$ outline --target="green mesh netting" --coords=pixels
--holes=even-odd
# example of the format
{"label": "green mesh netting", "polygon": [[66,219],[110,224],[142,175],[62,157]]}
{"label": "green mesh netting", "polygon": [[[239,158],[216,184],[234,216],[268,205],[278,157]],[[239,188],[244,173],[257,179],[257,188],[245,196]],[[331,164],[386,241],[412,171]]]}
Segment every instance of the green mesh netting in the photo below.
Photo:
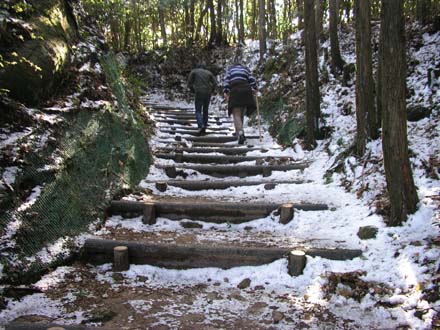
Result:
{"label": "green mesh netting", "polygon": [[[62,133],[56,144],[57,154],[61,160],[61,168],[55,172],[43,169],[44,165],[49,163],[47,157],[53,154],[55,146],[39,154],[26,157],[27,165],[17,178],[15,186],[25,185],[29,187],[42,184],[42,193],[31,207],[22,212],[15,211],[21,202],[18,198],[9,201],[9,210],[0,214],[0,232],[3,232],[7,225],[16,220],[21,224],[15,236],[15,247],[3,249],[0,256],[0,262],[4,265],[10,281],[23,281],[25,277],[23,270],[30,275],[38,273],[61,260],[63,255],[49,264],[35,255],[45,247],[61,238],[72,237],[87,231],[90,224],[103,217],[105,208],[113,195],[123,187],[134,187],[147,175],[150,162],[150,154],[144,128],[140,120],[136,120],[126,102],[118,93],[124,92],[122,84],[114,81],[120,79],[118,74],[114,74],[117,70],[114,59],[107,58],[105,68],[106,73],[110,70],[113,75],[107,75],[110,85],[119,89],[115,93],[119,102],[119,112],[105,111],[81,111],[66,118],[67,126],[63,128]],[[28,261],[31,256],[32,263]]]}

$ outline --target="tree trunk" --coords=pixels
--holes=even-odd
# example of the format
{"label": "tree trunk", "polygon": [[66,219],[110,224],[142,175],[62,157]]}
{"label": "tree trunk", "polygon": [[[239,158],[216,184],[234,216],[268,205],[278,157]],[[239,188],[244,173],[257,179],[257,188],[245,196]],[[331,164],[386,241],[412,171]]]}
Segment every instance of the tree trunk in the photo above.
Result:
{"label": "tree trunk", "polygon": [[223,40],[223,11],[222,13],[223,8],[222,4],[222,0],[217,0],[217,29],[216,42],[215,42],[217,46],[220,46],[222,44]]}
{"label": "tree trunk", "polygon": [[239,24],[238,39],[240,44],[244,44],[245,38],[244,19],[244,7],[243,0],[239,0],[239,13],[240,11],[239,18]]}
{"label": "tree trunk", "polygon": [[159,17],[161,32],[163,44],[166,48],[168,42],[167,41],[167,37],[165,23],[164,10],[162,4],[159,4],[158,13],[159,13]]}
{"label": "tree trunk", "polygon": [[195,18],[195,0],[191,0],[190,2],[189,15],[189,24],[188,28],[189,36],[187,44],[187,46],[192,46],[193,44],[194,38]]}
{"label": "tree trunk", "polygon": [[406,220],[407,216],[415,212],[418,201],[417,191],[415,187],[408,155],[407,125],[406,114],[406,75],[405,22],[403,10],[403,1],[397,0],[382,1],[382,18],[381,22],[382,36],[382,52],[381,56],[382,68],[381,78],[382,82],[383,136],[383,154],[387,186],[391,206],[389,224],[391,226],[399,225]]}
{"label": "tree trunk", "polygon": [[306,107],[307,129],[307,142],[308,148],[313,149],[316,144],[316,134],[319,127],[320,105],[319,84],[318,79],[316,37],[315,8],[314,4],[315,0],[305,0],[304,5],[304,22],[305,30],[304,30],[306,70]]}
{"label": "tree trunk", "polygon": [[266,39],[266,15],[265,4],[265,0],[259,0],[259,36],[260,56],[260,62],[262,62],[264,58],[264,54],[265,54],[267,50]]}
{"label": "tree trunk", "polygon": [[303,19],[304,13],[304,0],[296,0],[297,14],[297,28],[298,30],[302,30],[304,27],[304,23]]}
{"label": "tree trunk", "polygon": [[371,130],[375,128],[377,133],[376,117],[374,107],[374,95],[373,91],[374,85],[372,71],[372,58],[371,37],[370,14],[370,0],[355,0],[356,45],[356,113],[357,123],[356,146],[356,151],[359,156],[363,155],[365,151],[367,134],[367,117],[369,132],[368,136],[371,136]]}
{"label": "tree trunk", "polygon": [[431,21],[430,12],[431,14],[431,0],[417,0],[416,9],[416,15],[417,19],[422,25],[426,25],[430,23]]}
{"label": "tree trunk", "polygon": [[208,42],[210,46],[213,46],[217,38],[216,25],[216,19],[214,5],[213,0],[207,0],[207,6],[209,7],[210,17],[210,35],[209,42]]}
{"label": "tree trunk", "polygon": [[278,36],[277,35],[277,26],[276,13],[275,0],[268,0],[269,2],[269,7],[268,5],[270,16],[270,31],[271,39],[275,40]]}
{"label": "tree trunk", "polygon": [[335,74],[340,74],[342,71],[344,66],[344,62],[341,56],[340,52],[338,34],[338,18],[339,0],[329,0],[330,24],[330,40],[332,63],[331,61],[332,73]]}
{"label": "tree trunk", "polygon": [[[208,2],[203,10],[202,10],[198,19],[196,28],[195,33],[195,38],[196,44],[200,39],[200,34],[201,28],[203,24],[203,21],[209,9],[209,2]],[[203,4],[202,2],[201,7]]]}
{"label": "tree trunk", "polygon": [[252,8],[251,31],[251,39],[254,40],[256,39],[257,35],[257,11],[258,13],[257,6],[257,0],[252,0]]}
{"label": "tree trunk", "polygon": [[326,0],[316,0],[316,36],[318,41],[324,41],[323,23],[324,19],[325,1]]}

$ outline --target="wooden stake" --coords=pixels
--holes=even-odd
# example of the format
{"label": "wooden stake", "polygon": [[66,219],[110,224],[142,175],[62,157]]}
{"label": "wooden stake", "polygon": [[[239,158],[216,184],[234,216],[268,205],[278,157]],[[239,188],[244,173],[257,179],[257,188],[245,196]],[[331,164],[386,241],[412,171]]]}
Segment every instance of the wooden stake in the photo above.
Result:
{"label": "wooden stake", "polygon": [[167,190],[167,186],[168,186],[166,182],[162,181],[158,182],[156,182],[155,185],[156,189],[157,189],[161,192],[165,192]]}
{"label": "wooden stake", "polygon": [[306,265],[306,256],[304,251],[298,250],[294,250],[289,253],[288,258],[288,271],[291,276],[298,276],[302,274],[304,269]]}
{"label": "wooden stake", "polygon": [[114,256],[113,271],[118,272],[125,271],[129,269],[129,260],[128,247],[126,246],[117,246],[113,248]]}
{"label": "wooden stake", "polygon": [[153,203],[144,203],[143,213],[142,222],[145,224],[151,225],[156,223],[156,213],[155,204]]}
{"label": "wooden stake", "polygon": [[290,222],[293,219],[294,215],[294,211],[293,204],[291,203],[285,203],[287,204],[283,204],[280,209],[280,223],[282,224],[286,224]]}
{"label": "wooden stake", "polygon": [[262,138],[261,125],[261,120],[260,116],[259,105],[258,92],[256,92],[256,100],[257,112],[258,120],[259,134],[259,138],[260,142],[262,142]]}

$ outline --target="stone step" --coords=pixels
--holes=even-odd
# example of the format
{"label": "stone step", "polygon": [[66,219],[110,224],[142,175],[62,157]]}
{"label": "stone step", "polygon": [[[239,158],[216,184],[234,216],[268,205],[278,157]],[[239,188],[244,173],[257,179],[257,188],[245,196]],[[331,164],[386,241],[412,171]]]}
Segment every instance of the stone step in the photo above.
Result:
{"label": "stone step", "polygon": [[143,104],[147,107],[148,107],[155,112],[159,112],[167,113],[172,112],[170,113],[179,112],[193,112],[194,114],[194,108],[182,107],[166,105],[154,104],[156,103],[143,102]]}
{"label": "stone step", "polygon": [[[161,129],[159,130],[162,134],[163,133],[174,135],[183,135],[198,136],[199,132],[198,134],[197,130],[187,130],[175,129],[177,130],[169,129]],[[234,133],[230,131],[226,132],[222,131],[217,131],[211,132],[210,133],[209,128],[206,133],[207,135],[211,134],[220,135],[227,135],[232,136]]]}
{"label": "stone step", "polygon": [[234,267],[263,265],[288,256],[291,251],[296,250],[301,250],[311,257],[318,257],[334,260],[348,260],[353,259],[362,255],[362,250],[340,249],[320,249],[296,247],[288,248],[266,247],[215,246],[191,245],[184,245],[126,241],[121,241],[98,239],[87,239],[81,254],[83,262],[91,263],[96,265],[114,262],[114,248],[118,246],[125,246],[128,248],[129,260],[131,264],[147,264],[159,267],[174,269],[181,269],[215,267],[226,269]]}
{"label": "stone step", "polygon": [[[144,223],[155,223],[155,217],[162,217],[174,220],[190,219],[215,223],[231,223],[238,224],[266,217],[272,212],[281,208],[286,203],[242,202],[221,202],[197,199],[174,198],[176,199],[158,199],[147,202],[127,201],[123,200],[119,201],[112,201],[109,210],[109,214],[117,214],[129,217],[144,215]],[[320,211],[329,209],[326,204],[298,203],[290,203],[293,208],[306,211]],[[151,208],[154,208],[154,216],[151,215]]]}
{"label": "stone step", "polygon": [[264,180],[252,181],[243,181],[245,180],[237,181],[224,180],[220,181],[201,181],[179,180],[169,180],[167,181],[147,181],[147,183],[155,184],[156,188],[162,192],[166,191],[168,186],[177,187],[182,189],[191,191],[210,190],[221,190],[233,187],[254,186],[260,185],[264,185],[264,189],[269,190],[274,189],[276,185],[281,184],[302,184],[306,182],[302,180],[271,181]]}
{"label": "stone step", "polygon": [[179,165],[178,167],[166,165],[156,165],[156,167],[164,169],[167,176],[175,179],[180,174],[179,171],[192,170],[197,171],[203,174],[215,177],[222,178],[231,176],[244,178],[245,177],[260,175],[268,178],[272,173],[272,171],[304,170],[308,165],[304,163],[297,163],[299,164],[283,165],[241,165],[237,166],[217,165]]}
{"label": "stone step", "polygon": [[154,155],[158,158],[167,159],[171,159],[179,163],[185,162],[188,163],[198,163],[209,164],[213,163],[220,164],[231,164],[250,161],[267,162],[281,161],[284,162],[291,162],[293,161],[291,157],[279,157],[257,156],[231,156],[209,155],[190,155],[179,153],[157,153]]}

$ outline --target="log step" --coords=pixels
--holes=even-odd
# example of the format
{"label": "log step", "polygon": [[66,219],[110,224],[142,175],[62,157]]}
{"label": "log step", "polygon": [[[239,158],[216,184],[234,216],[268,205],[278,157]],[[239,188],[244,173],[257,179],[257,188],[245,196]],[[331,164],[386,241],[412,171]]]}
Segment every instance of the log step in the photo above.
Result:
{"label": "log step", "polygon": [[14,322],[7,325],[6,324],[5,330],[48,330],[53,328],[59,330],[57,329],[74,330],[100,330],[104,328],[99,327],[88,327],[81,325],[64,325],[48,324],[38,323],[18,322]]}
{"label": "log step", "polygon": [[264,188],[268,190],[275,188],[276,185],[281,184],[302,184],[305,182],[301,180],[281,181],[239,181],[200,181],[178,180],[171,180],[167,181],[157,181],[145,182],[150,183],[157,185],[156,186],[159,190],[164,191],[167,189],[167,186],[171,186],[180,188],[186,190],[192,191],[209,190],[221,190],[233,187],[252,186],[261,185],[265,184]]}
{"label": "log step", "polygon": [[179,174],[179,169],[188,170],[193,170],[213,177],[222,178],[232,176],[241,178],[259,175],[263,175],[265,177],[271,176],[273,171],[304,170],[308,165],[304,163],[297,163],[299,164],[283,165],[240,165],[236,166],[220,165],[180,165],[176,167],[164,165],[156,165],[156,167],[164,169],[166,175],[171,178],[176,178]]}
{"label": "log step", "polygon": [[[299,249],[297,248],[255,247],[223,246],[184,245],[123,241],[119,241],[96,239],[88,239],[85,243],[82,253],[82,259],[86,262],[91,263],[96,265],[100,264],[111,263],[113,259],[113,249],[117,246],[128,246],[130,263],[135,264],[147,264],[159,267],[174,269],[182,269],[212,267],[216,267],[225,269],[242,266],[254,266],[267,264],[279,259],[287,257],[290,251]],[[313,257],[317,256],[333,260],[346,260],[353,259],[362,255],[362,251],[358,250],[342,249],[304,249],[303,251],[308,255]]]}
{"label": "log step", "polygon": [[255,161],[265,161],[280,160],[286,162],[292,162],[292,157],[281,157],[247,156],[230,156],[208,155],[190,155],[178,153],[156,153],[155,156],[162,159],[170,159],[180,163],[182,162],[193,163],[200,163],[207,164],[211,163],[222,164],[233,164],[242,162]]}
{"label": "log step", "polygon": [[[159,119],[194,119],[196,118],[195,113],[170,113],[162,114],[154,113],[154,116]],[[215,115],[209,115],[208,117],[209,119],[213,119],[217,121],[223,119],[228,119],[228,117],[226,117],[222,116],[222,117]]]}
{"label": "log step", "polygon": [[[199,137],[184,137],[186,140],[196,142],[221,143],[224,143],[237,141],[237,137],[235,136],[201,136]],[[245,138],[250,139],[257,139],[260,137],[256,136],[248,136]]]}
{"label": "log step", "polygon": [[[188,126],[197,124],[197,122],[194,118],[194,120],[186,120],[166,119],[156,119],[155,122],[162,123],[166,123],[171,125],[174,124],[183,125]],[[208,124],[222,125],[223,124],[230,124],[233,122],[231,121],[215,121],[211,119],[209,121],[208,119]]]}
{"label": "log step", "polygon": [[[238,224],[265,217],[275,210],[279,209],[284,204],[280,203],[272,203],[218,202],[210,201],[181,199],[165,200],[153,200],[147,203],[132,201],[112,201],[109,209],[109,213],[115,215],[115,214],[135,216],[144,214],[146,206],[153,205],[156,217],[163,217],[172,220],[192,219],[215,223],[231,223]],[[294,209],[309,211],[319,211],[328,209],[327,204],[296,203],[292,203]]]}
{"label": "log step", "polygon": [[[162,126],[161,129],[169,129],[175,131],[179,130],[192,131],[198,131],[199,129],[198,127],[194,126],[184,127],[186,126],[176,126],[178,127],[170,126]],[[233,132],[233,128],[231,127],[212,127],[209,125],[208,124],[207,131],[207,132],[212,131],[226,131],[230,133]]]}
{"label": "log step", "polygon": [[[169,129],[160,129],[159,131],[162,133],[170,134],[174,135],[176,134],[183,135],[198,136],[198,132],[193,130],[183,130],[175,129],[177,130]],[[218,131],[210,132],[208,128],[208,130],[206,134],[225,135],[231,135],[234,133],[229,131],[230,132]]]}
{"label": "log step", "polygon": [[240,146],[234,145],[235,148],[225,147],[227,148],[211,148],[195,147],[191,148],[183,147],[184,148],[176,147],[177,148],[169,147],[160,147],[156,150],[160,151],[167,152],[172,152],[179,151],[189,153],[221,153],[227,155],[240,155],[245,154],[250,151],[253,151],[260,150],[260,148],[238,147]]}

